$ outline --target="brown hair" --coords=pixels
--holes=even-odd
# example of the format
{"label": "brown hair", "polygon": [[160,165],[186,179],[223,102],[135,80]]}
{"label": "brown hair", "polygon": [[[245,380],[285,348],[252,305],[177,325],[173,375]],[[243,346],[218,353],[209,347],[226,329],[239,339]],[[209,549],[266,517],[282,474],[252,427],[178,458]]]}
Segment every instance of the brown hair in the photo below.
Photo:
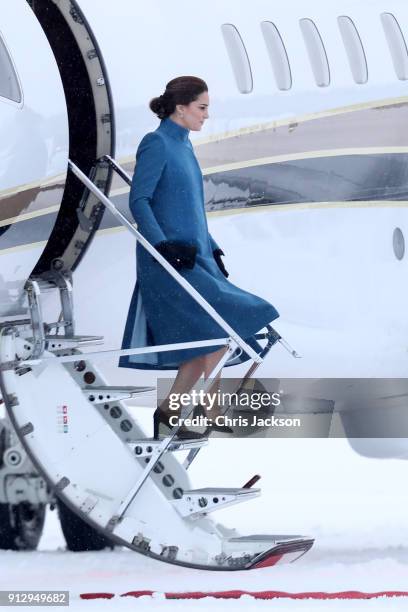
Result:
{"label": "brown hair", "polygon": [[177,104],[187,105],[191,102],[197,99],[200,94],[208,90],[206,82],[198,77],[190,76],[180,76],[168,82],[165,90],[163,94],[150,100],[149,107],[160,119],[164,119],[173,113]]}

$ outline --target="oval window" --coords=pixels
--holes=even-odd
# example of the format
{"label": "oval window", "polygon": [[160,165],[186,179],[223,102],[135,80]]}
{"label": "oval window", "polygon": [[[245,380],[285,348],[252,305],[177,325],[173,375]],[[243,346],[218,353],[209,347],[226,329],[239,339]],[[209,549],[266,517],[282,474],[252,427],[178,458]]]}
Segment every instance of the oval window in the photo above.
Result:
{"label": "oval window", "polygon": [[395,72],[399,80],[408,80],[408,53],[406,43],[402,32],[398,22],[392,13],[382,13],[381,18],[382,24],[387,42],[390,52]]}
{"label": "oval window", "polygon": [[221,28],[228,54],[232,67],[237,86],[241,93],[250,93],[253,88],[253,82],[251,69],[249,60],[244,43],[236,27],[232,24],[225,23],[227,24],[222,24]]}
{"label": "oval window", "polygon": [[355,83],[360,84],[366,83],[368,79],[368,72],[366,59],[362,43],[356,27],[353,21],[347,16],[338,16],[338,24],[341,35],[347,56],[351,72]]}
{"label": "oval window", "polygon": [[314,22],[311,19],[305,18],[300,20],[300,26],[309,58],[316,84],[320,87],[328,86],[330,82],[330,74],[328,60],[322,39],[318,30]]}
{"label": "oval window", "polygon": [[261,29],[265,42],[272,67],[275,79],[278,89],[283,90],[289,90],[292,85],[292,80],[290,66],[284,43],[278,30],[274,23],[269,21],[263,21],[261,24]]}

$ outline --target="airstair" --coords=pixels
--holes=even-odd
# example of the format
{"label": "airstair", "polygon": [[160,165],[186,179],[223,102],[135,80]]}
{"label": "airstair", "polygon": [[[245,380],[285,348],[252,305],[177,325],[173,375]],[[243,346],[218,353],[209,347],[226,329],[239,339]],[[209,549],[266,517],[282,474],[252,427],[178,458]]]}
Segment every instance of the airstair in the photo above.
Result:
{"label": "airstair", "polygon": [[[212,340],[117,350],[82,350],[103,344],[103,336],[76,336],[73,306],[73,284],[70,275],[56,271],[27,281],[26,287],[30,317],[2,323],[0,327],[0,390],[12,425],[24,450],[47,484],[70,509],[113,542],[160,560],[190,567],[217,570],[233,570],[257,568],[297,559],[313,546],[313,538],[296,535],[243,535],[214,521],[209,514],[221,508],[250,500],[260,495],[260,489],[252,487],[252,481],[239,488],[206,488],[194,489],[189,477],[188,468],[202,448],[210,443],[207,438],[178,439],[176,426],[168,437],[157,440],[148,438],[125,404],[127,399],[152,391],[152,387],[111,386],[97,368],[96,361],[128,355],[204,346],[224,346],[228,349],[205,383],[205,392],[228,359],[232,364],[241,350],[248,354],[253,362],[243,380],[250,378],[274,343],[279,342],[296,355],[272,327],[257,336],[266,340],[266,346],[259,355],[249,347],[188,282],[166,261],[86,175],[70,161],[70,169],[120,221],[150,253],[225,331],[225,337]],[[48,292],[58,293],[62,311],[57,321],[44,322],[42,300]],[[99,162],[110,165],[129,185],[132,180],[112,158],[106,157]],[[178,451],[189,451],[183,465],[177,457]],[[181,416],[188,417],[194,406],[187,408]]]}

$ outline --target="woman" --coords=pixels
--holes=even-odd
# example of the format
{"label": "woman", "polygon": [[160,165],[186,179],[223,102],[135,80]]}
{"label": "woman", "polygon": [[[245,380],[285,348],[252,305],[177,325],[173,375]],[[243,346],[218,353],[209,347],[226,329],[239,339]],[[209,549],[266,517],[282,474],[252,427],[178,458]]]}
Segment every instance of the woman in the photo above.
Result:
{"label": "woman", "polygon": [[[190,75],[172,79],[167,85],[164,94],[150,100],[150,108],[161,120],[159,127],[144,136],[138,147],[129,205],[139,231],[217,311],[241,337],[259,352],[260,348],[253,335],[278,316],[276,309],[266,301],[235,286],[227,280],[228,274],[221,259],[224,253],[209,233],[205,212],[202,174],[189,139],[190,130],[199,131],[208,117],[209,98],[207,84],[201,79]],[[138,242],[137,247],[137,281],[130,306],[121,348],[127,348],[203,340],[226,337],[226,333]],[[143,369],[177,369],[178,373],[170,393],[189,392],[202,374],[207,378],[226,351],[226,347],[212,346],[120,357],[119,366]],[[168,400],[154,413],[155,438],[165,430],[170,431]],[[230,428],[212,426],[216,429],[231,432]],[[240,360],[249,358],[245,353]]]}

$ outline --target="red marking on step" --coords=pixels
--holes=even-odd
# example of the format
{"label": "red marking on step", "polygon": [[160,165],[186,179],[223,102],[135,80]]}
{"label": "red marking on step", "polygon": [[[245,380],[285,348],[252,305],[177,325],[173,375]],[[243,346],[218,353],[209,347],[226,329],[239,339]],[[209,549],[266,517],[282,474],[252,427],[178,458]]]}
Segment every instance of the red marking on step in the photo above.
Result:
{"label": "red marking on step", "polygon": [[272,566],[276,564],[284,555],[285,554],[277,555],[273,555],[273,554],[252,566],[251,569],[255,569],[259,568]]}
{"label": "red marking on step", "polygon": [[243,485],[243,488],[248,489],[246,488],[250,488],[260,480],[261,476],[256,474],[247,482]]}
{"label": "red marking on step", "polygon": [[155,591],[146,590],[142,590],[144,591],[133,591],[127,592],[122,594],[121,597],[130,596],[137,597],[148,596],[148,595],[152,596],[154,592]]}
{"label": "red marking on step", "polygon": [[105,599],[110,599],[112,598],[116,595],[112,593],[106,593],[100,592],[102,593],[81,593],[80,596],[81,599],[100,599],[104,598]]}

